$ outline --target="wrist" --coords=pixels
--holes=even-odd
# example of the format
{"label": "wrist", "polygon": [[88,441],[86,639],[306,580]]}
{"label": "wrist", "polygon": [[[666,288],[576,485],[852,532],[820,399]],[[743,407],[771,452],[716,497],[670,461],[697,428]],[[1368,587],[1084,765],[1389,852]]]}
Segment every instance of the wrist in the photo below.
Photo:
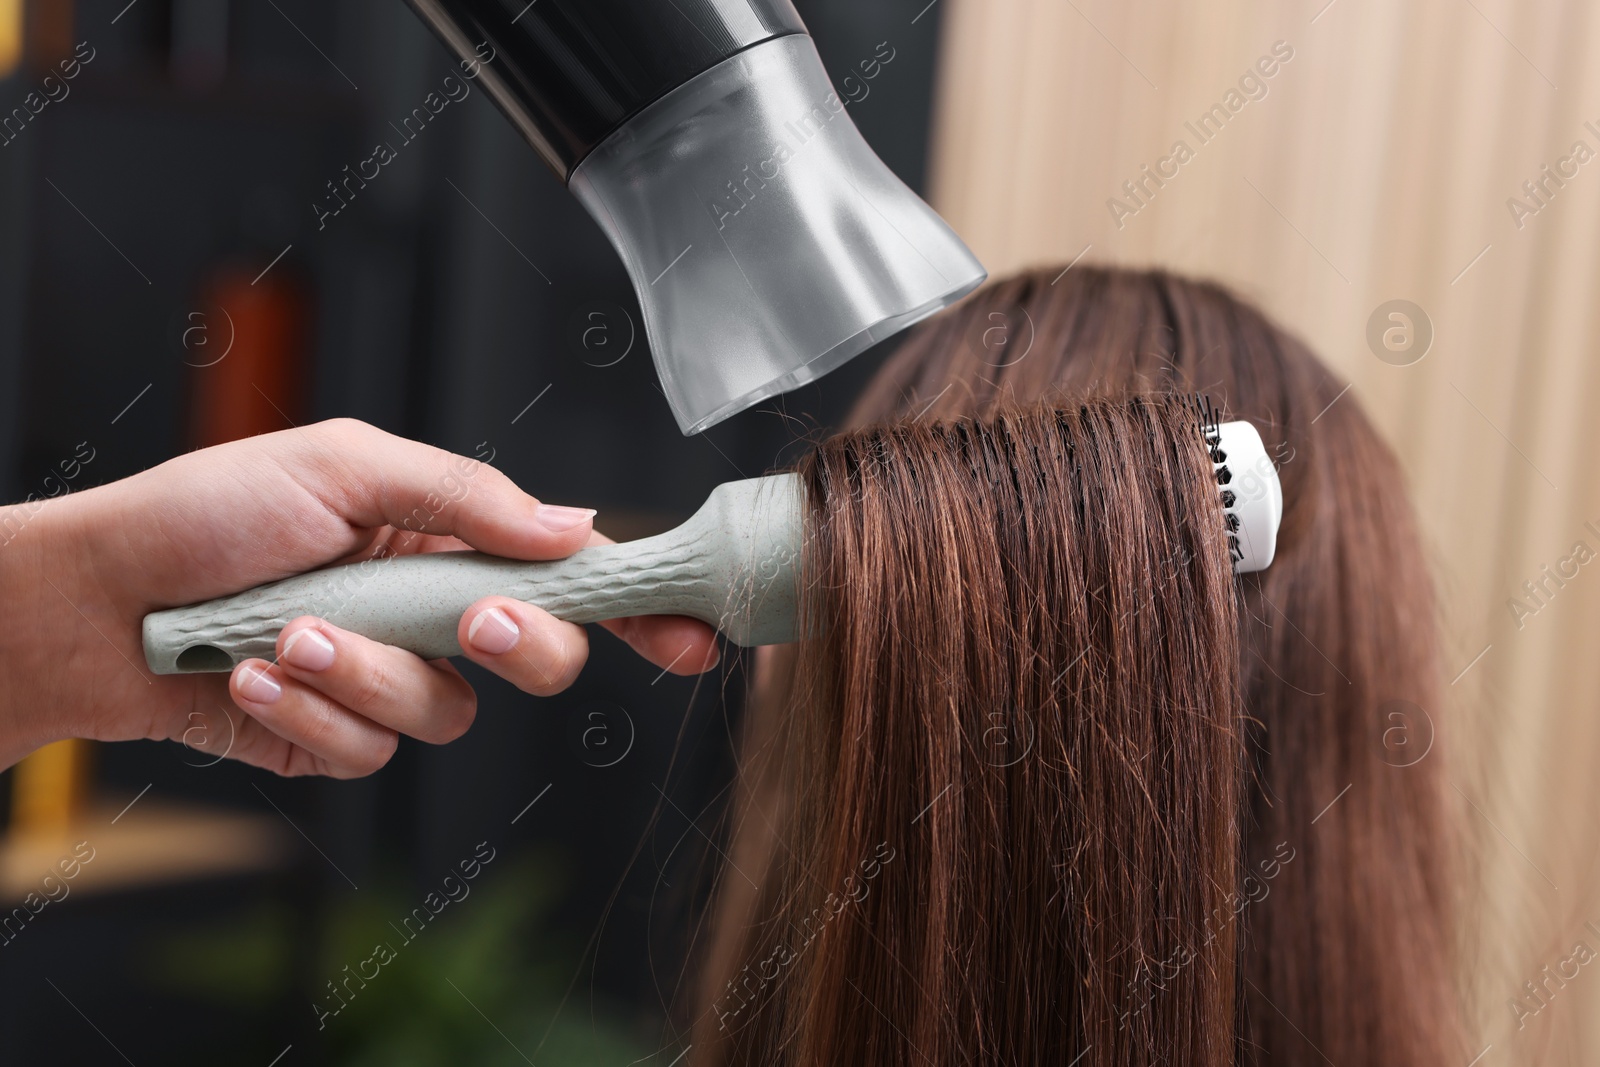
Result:
{"label": "wrist", "polygon": [[0,767],[10,766],[35,749],[56,740],[84,734],[80,724],[86,710],[71,696],[69,680],[84,669],[82,636],[88,620],[73,606],[84,601],[79,535],[67,500],[30,500],[0,509],[0,595],[4,596],[11,623],[0,630]]}

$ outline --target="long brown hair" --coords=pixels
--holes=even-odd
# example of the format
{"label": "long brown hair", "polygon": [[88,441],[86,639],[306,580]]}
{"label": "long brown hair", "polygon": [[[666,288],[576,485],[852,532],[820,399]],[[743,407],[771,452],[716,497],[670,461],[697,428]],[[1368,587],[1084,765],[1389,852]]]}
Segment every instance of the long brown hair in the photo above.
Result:
{"label": "long brown hair", "polygon": [[[912,334],[862,398],[852,422],[872,429],[826,444],[808,466],[821,554],[809,561],[829,636],[770,661],[747,722],[728,856],[708,951],[695,1054],[700,1062],[955,1062],[1218,1063],[1450,1064],[1466,1053],[1453,974],[1453,904],[1432,592],[1396,463],[1342,384],[1304,346],[1221,288],[1164,274],[1076,267],[1002,279]],[[1257,426],[1280,469],[1286,501],[1275,564],[1239,582],[1239,610],[1218,584],[1214,547],[1192,541],[1217,506],[1184,489],[1166,451],[1106,449],[1078,417],[1073,461],[1060,468],[1035,448],[1008,469],[1000,441],[1034,440],[1012,428],[974,437],[973,425],[1021,426],[1010,412],[1044,400],[1063,411],[1140,410],[1147,435],[1160,402],[1098,408],[1084,398],[1200,392]],[[987,765],[973,735],[995,716],[1034,752],[1004,770]],[[1114,532],[1132,522],[1178,576]],[[1180,647],[1210,655],[1179,670]],[[812,935],[796,953],[786,923]],[[1242,692],[1242,721],[1224,693]]]}

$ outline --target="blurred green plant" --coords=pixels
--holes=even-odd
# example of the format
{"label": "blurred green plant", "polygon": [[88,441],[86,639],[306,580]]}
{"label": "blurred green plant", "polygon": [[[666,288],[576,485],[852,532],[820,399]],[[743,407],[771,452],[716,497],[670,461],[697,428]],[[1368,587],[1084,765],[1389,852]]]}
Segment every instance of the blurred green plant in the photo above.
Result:
{"label": "blurred green plant", "polygon": [[[627,1036],[633,1027],[621,1012],[580,994],[563,1003],[575,964],[574,947],[565,936],[549,931],[547,919],[560,891],[558,864],[530,857],[486,865],[467,897],[452,903],[409,942],[395,928],[427,892],[392,878],[333,901],[315,954],[317,983],[345,978],[345,967],[372,957],[375,944],[391,945],[394,955],[316,1035],[332,1061],[344,1067],[431,1067],[448,1062],[488,1067],[558,1064],[564,1067],[621,1067],[633,1063],[669,1063],[678,1050],[663,1055]],[[187,931],[151,947],[152,978],[194,998],[241,1008],[277,999],[292,981],[294,919],[280,906],[258,909],[223,928]],[[308,1018],[337,1003],[325,986],[303,992]]]}

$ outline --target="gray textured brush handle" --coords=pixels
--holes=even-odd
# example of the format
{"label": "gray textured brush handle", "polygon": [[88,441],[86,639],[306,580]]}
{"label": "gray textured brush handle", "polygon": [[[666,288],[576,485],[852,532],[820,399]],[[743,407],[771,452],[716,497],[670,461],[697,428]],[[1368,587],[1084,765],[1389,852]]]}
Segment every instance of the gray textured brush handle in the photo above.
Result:
{"label": "gray textured brush handle", "polygon": [[579,623],[646,614],[683,614],[705,620],[742,646],[779,643],[795,639],[796,579],[802,536],[802,488],[796,475],[785,474],[720,485],[691,519],[671,531],[635,542],[584,549],[565,559],[546,562],[515,561],[474,552],[437,553],[369,561],[307,573],[210,602],[153,613],[143,620],[144,649],[151,670],[161,674],[225,671],[248,657],[274,659],[277,635],[288,622],[305,614],[323,618],[346,630],[432,658],[461,654],[456,631],[463,610],[483,596],[501,595],[536,604],[557,617]]}

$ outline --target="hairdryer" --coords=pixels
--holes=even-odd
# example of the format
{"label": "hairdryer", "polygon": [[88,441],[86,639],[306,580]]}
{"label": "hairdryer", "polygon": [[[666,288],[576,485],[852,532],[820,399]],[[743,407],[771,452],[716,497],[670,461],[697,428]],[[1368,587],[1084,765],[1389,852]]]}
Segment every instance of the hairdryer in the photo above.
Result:
{"label": "hairdryer", "polygon": [[457,57],[477,68],[479,84],[591,214],[619,252],[636,292],[661,385],[682,432],[694,434],[768,397],[794,389],[970,292],[986,278],[983,267],[944,221],[892,174],[861,137],[790,0],[407,0]]}

